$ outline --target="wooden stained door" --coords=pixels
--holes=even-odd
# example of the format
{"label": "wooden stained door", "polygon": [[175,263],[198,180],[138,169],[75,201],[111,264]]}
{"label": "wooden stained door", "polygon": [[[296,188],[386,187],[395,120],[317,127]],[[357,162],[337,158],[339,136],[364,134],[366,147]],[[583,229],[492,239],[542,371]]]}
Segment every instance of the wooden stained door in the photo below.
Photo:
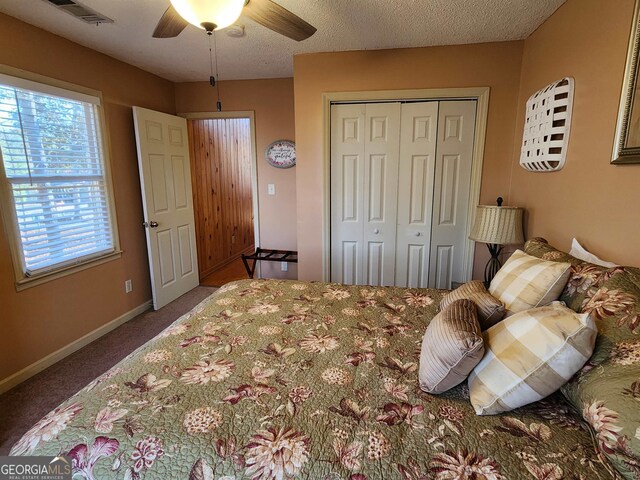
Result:
{"label": "wooden stained door", "polygon": [[200,278],[204,278],[212,272],[229,262],[239,257],[241,253],[254,250],[254,233],[251,172],[252,157],[251,148],[251,127],[249,118],[222,118],[220,119],[192,119],[187,121],[190,148],[191,170]]}
{"label": "wooden stained door", "polygon": [[192,191],[186,121],[182,118],[138,107],[133,108],[145,226],[150,268],[153,303],[156,310],[162,307],[198,285],[197,255],[196,251]]}

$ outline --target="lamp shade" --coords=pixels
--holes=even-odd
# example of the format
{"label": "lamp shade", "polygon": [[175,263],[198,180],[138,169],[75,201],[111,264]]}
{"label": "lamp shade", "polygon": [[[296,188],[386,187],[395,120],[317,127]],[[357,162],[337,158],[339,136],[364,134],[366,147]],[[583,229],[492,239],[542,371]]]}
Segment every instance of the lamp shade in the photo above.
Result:
{"label": "lamp shade", "polygon": [[245,4],[245,0],[170,0],[172,5],[178,13],[181,16],[188,22],[200,28],[204,28],[202,23],[214,23],[217,29],[222,29],[234,23],[240,15]]}
{"label": "lamp shade", "polygon": [[499,245],[520,244],[524,242],[523,227],[523,216],[524,210],[518,207],[498,206],[485,206],[481,205],[476,207],[476,215],[474,224],[469,238],[474,241]]}

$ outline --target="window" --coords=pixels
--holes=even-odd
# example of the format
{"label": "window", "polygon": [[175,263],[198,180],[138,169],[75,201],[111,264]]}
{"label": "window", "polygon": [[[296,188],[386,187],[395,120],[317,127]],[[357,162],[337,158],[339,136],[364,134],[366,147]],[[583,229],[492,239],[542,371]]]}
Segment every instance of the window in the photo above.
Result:
{"label": "window", "polygon": [[0,74],[0,180],[2,184],[4,220],[13,238],[14,261],[19,283],[94,260],[116,252],[117,244],[111,206],[110,190],[103,151],[99,111],[101,98],[77,92]]}

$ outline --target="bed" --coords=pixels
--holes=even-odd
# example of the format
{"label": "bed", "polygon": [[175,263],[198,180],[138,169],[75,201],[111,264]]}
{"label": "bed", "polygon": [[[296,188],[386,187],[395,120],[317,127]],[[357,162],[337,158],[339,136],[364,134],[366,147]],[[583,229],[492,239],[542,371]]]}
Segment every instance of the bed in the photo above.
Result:
{"label": "bed", "polygon": [[76,479],[188,479],[192,480],[271,479],[487,479],[606,479],[617,475],[595,446],[592,433],[559,395],[503,415],[478,418],[470,405],[465,383],[438,397],[418,389],[417,368],[422,335],[445,291],[434,290],[365,287],[309,282],[270,280],[248,280],[228,284],[45,417],[12,447],[12,455],[68,455],[72,460]]}

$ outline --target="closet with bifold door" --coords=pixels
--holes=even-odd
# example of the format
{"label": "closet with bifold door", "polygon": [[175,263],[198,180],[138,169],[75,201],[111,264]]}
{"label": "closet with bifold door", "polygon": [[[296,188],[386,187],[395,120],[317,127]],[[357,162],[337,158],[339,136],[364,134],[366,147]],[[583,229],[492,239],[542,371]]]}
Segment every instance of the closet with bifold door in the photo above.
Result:
{"label": "closet with bifold door", "polygon": [[348,284],[426,288],[451,288],[452,282],[466,281],[466,247],[477,102],[473,100],[441,100],[437,101],[363,103],[340,103],[331,105],[331,281]]}

